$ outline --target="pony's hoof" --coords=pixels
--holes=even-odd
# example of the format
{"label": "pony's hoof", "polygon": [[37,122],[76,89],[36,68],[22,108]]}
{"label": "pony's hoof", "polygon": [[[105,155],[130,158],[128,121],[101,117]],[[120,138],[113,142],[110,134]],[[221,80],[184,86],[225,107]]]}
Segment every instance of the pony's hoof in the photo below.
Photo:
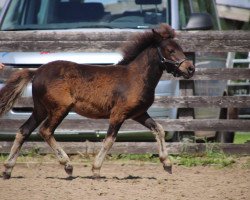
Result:
{"label": "pony's hoof", "polygon": [[168,165],[164,166],[163,166],[165,171],[169,173],[170,174],[172,174],[172,165],[166,166]]}
{"label": "pony's hoof", "polygon": [[100,171],[101,170],[97,169],[92,168],[93,177],[94,179],[98,179],[102,176],[100,176]]}
{"label": "pony's hoof", "polygon": [[11,173],[5,172],[3,172],[2,175],[4,180],[10,179],[11,175]]}
{"label": "pony's hoof", "polygon": [[93,179],[98,179],[96,180],[103,178],[99,175],[101,174],[95,173],[93,173],[93,177],[92,175]]}
{"label": "pony's hoof", "polygon": [[73,166],[68,164],[67,166],[66,164],[64,168],[66,173],[70,176],[72,176],[73,172]]}

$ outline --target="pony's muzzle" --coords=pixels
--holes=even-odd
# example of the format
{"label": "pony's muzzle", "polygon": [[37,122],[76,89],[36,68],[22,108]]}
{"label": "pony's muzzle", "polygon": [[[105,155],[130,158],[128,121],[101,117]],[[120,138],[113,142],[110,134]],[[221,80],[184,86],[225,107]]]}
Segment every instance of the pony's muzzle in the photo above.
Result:
{"label": "pony's muzzle", "polygon": [[181,64],[179,68],[180,72],[181,70],[181,74],[184,78],[188,79],[192,77],[195,71],[195,67],[192,63],[191,61],[187,60],[182,63]]}

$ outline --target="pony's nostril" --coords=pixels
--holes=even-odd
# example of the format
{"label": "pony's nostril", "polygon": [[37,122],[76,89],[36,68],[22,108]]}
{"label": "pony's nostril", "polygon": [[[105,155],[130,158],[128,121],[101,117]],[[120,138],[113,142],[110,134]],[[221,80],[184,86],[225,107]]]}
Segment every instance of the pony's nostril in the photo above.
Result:
{"label": "pony's nostril", "polygon": [[188,66],[188,71],[189,73],[193,73],[195,70],[196,69],[192,66],[190,66],[189,68]]}

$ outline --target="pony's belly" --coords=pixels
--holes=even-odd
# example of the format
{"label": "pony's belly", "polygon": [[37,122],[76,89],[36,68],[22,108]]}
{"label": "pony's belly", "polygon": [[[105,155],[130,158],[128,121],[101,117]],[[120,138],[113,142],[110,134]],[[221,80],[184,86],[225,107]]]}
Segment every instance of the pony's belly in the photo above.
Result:
{"label": "pony's belly", "polygon": [[90,118],[98,119],[109,118],[110,114],[110,111],[106,110],[107,109],[100,108],[87,105],[83,106],[79,105],[76,105],[74,108],[74,110],[77,114]]}

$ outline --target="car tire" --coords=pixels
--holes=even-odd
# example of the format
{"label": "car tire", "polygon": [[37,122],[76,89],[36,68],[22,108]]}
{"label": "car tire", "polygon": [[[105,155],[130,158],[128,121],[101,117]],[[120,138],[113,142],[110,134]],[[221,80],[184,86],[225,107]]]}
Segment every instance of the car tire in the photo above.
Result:
{"label": "car tire", "polygon": [[215,138],[215,142],[222,143],[232,143],[234,142],[234,138],[235,132],[226,131],[228,132],[222,131],[218,131],[220,132],[216,132]]}

